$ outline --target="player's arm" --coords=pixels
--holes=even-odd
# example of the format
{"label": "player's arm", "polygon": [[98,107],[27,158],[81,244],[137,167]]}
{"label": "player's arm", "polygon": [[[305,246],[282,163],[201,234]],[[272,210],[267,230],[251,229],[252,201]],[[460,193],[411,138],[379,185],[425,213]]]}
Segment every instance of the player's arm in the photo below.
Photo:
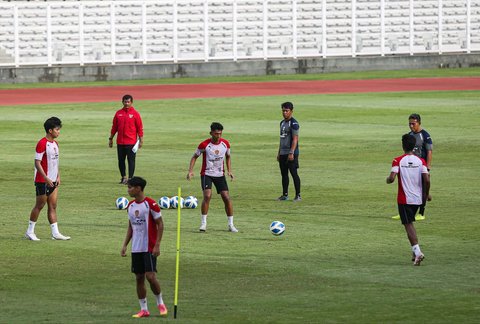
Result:
{"label": "player's arm", "polygon": [[60,186],[61,180],[60,174],[60,170],[58,170],[58,172],[56,182],[56,186]]}
{"label": "player's arm", "polygon": [[53,187],[54,186],[53,181],[48,178],[47,175],[44,170],[41,164],[41,160],[39,160],[35,159],[34,161],[35,167],[37,171],[44,179],[46,183],[49,187]]}
{"label": "player's arm", "polygon": [[189,168],[187,176],[187,180],[192,180],[190,179],[194,176],[193,171],[194,166],[196,161],[199,156],[196,151],[192,157],[189,164]]}
{"label": "player's arm", "polygon": [[130,221],[129,219],[129,221],[127,231],[123,244],[121,252],[121,256],[124,257],[126,256],[126,253],[127,247],[132,237],[133,231]]}
{"label": "player's arm", "polygon": [[112,126],[109,139],[109,144],[108,144],[110,148],[113,146],[113,139],[118,130],[117,114],[115,114],[115,115],[112,122]]}
{"label": "player's arm", "polygon": [[296,148],[298,144],[298,135],[293,135],[292,137],[292,141],[288,157],[289,160],[294,160],[294,153]]}
{"label": "player's arm", "polygon": [[234,180],[234,176],[232,172],[231,163],[231,158],[230,154],[226,154],[226,161],[227,175],[231,178],[232,182]]}
{"label": "player's arm", "polygon": [[426,201],[431,201],[431,197],[429,192],[430,190],[430,178],[428,173],[422,173],[423,187],[423,195],[424,195],[423,199],[424,203]]}
{"label": "player's arm", "polygon": [[389,176],[386,179],[386,183],[389,184],[394,182],[395,178],[397,173],[393,172],[391,172]]}
{"label": "player's arm", "polygon": [[160,218],[155,219],[155,223],[157,227],[157,237],[155,245],[153,249],[152,254],[155,256],[159,256],[160,254],[160,244],[163,236],[164,226],[162,217],[158,217]]}
{"label": "player's arm", "polygon": [[426,161],[428,170],[429,170],[431,169],[432,155],[433,157],[432,150],[427,150],[427,152]]}

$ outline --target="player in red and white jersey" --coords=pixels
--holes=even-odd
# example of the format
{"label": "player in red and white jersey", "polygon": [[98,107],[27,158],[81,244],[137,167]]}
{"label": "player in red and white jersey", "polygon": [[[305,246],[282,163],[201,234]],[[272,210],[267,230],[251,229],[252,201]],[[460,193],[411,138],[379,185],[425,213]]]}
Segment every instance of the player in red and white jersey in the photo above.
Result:
{"label": "player in red and white jersey", "polygon": [[129,221],[126,235],[121,252],[121,256],[125,257],[128,244],[132,241],[131,250],[132,264],[131,271],[136,275],[136,281],[137,293],[141,309],[134,317],[148,317],[150,314],[148,310],[146,296],[147,292],[145,284],[145,278],[147,279],[154,294],[157,302],[157,306],[161,316],[167,316],[167,309],[163,301],[160,284],[157,278],[156,273],[157,258],[160,254],[160,244],[162,239],[164,226],[159,205],[152,198],[145,196],[144,189],[147,183],[142,177],[133,177],[127,181],[129,196],[136,198],[130,202],[127,208]]}
{"label": "player in red and white jersey", "polygon": [[33,241],[40,241],[35,233],[34,229],[40,213],[44,206],[48,203],[48,209],[47,216],[51,227],[52,239],[59,240],[69,240],[70,236],[65,236],[60,233],[58,229],[56,209],[58,193],[56,189],[60,184],[59,159],[59,149],[58,144],[55,140],[59,136],[62,125],[60,119],[56,117],[51,117],[45,121],[44,128],[46,132],[46,136],[38,141],[36,146],[36,150],[34,162],[35,167],[34,178],[34,182],[36,190],[36,202],[31,212],[28,229],[25,234],[26,238]]}
{"label": "player in red and white jersey", "polygon": [[210,132],[211,138],[205,140],[201,142],[191,159],[187,176],[187,180],[191,180],[193,176],[193,168],[198,157],[203,154],[202,166],[200,174],[201,176],[201,184],[203,195],[203,199],[201,207],[201,221],[200,232],[206,232],[208,210],[212,194],[212,184],[215,185],[218,194],[220,194],[224,203],[227,216],[228,228],[229,232],[238,232],[233,223],[233,207],[229,192],[228,185],[225,177],[224,166],[224,160],[226,161],[227,173],[231,180],[235,180],[231,168],[230,143],[221,137],[223,132],[223,125],[214,121],[210,127]]}
{"label": "player in red and white jersey", "polygon": [[393,183],[396,177],[398,177],[398,193],[397,197],[398,209],[401,221],[404,226],[414,254],[414,265],[419,266],[425,255],[421,252],[415,228],[413,224],[415,221],[415,215],[422,204],[426,200],[430,201],[431,197],[429,194],[430,184],[430,180],[425,160],[418,157],[413,154],[416,141],[415,136],[406,133],[402,138],[402,144],[405,154],[395,158],[392,163],[392,168],[390,174],[386,180],[387,184]]}

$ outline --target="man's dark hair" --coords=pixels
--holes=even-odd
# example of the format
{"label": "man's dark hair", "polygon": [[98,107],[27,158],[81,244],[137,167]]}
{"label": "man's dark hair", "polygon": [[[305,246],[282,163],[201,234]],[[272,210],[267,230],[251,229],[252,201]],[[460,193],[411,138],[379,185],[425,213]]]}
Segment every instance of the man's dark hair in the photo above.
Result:
{"label": "man's dark hair", "polygon": [[147,181],[146,180],[140,177],[135,176],[131,178],[127,181],[127,184],[133,187],[139,186],[140,187],[143,192],[145,187],[147,183]]}
{"label": "man's dark hair", "polygon": [[414,113],[410,115],[409,118],[410,119],[414,119],[418,121],[418,123],[421,123],[421,118],[419,114],[415,113]]}
{"label": "man's dark hair", "polygon": [[213,122],[210,127],[211,131],[213,131],[218,130],[223,131],[223,125],[217,122]]}
{"label": "man's dark hair", "polygon": [[404,151],[407,152],[413,151],[414,148],[416,144],[416,140],[414,136],[409,134],[404,134],[402,137],[402,146]]}
{"label": "man's dark hair", "polygon": [[122,99],[122,103],[126,100],[130,99],[133,103],[133,97],[131,95],[127,94],[123,96]]}
{"label": "man's dark hair", "polygon": [[50,129],[61,128],[62,126],[61,120],[59,118],[55,117],[51,117],[45,121],[44,126],[46,133],[50,133],[49,132]]}
{"label": "man's dark hair", "polygon": [[293,110],[294,108],[293,103],[291,102],[285,102],[281,104],[281,108],[284,109],[288,109]]}

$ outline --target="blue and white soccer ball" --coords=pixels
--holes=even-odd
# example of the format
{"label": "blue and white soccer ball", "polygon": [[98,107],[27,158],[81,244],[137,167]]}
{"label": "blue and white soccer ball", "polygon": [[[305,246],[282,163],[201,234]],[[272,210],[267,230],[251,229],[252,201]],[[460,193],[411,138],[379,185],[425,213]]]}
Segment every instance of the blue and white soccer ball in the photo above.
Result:
{"label": "blue and white soccer ball", "polygon": [[285,224],[279,221],[273,221],[270,226],[270,230],[273,235],[278,236],[283,234],[285,230]]}
{"label": "blue and white soccer ball", "polygon": [[180,205],[179,202],[178,196],[175,196],[170,199],[170,207],[174,209],[181,208],[185,207],[184,206],[184,198],[182,197],[180,197]]}
{"label": "blue and white soccer ball", "polygon": [[166,209],[170,208],[170,198],[166,196],[164,196],[159,199],[158,203],[161,208],[162,209]]}
{"label": "blue and white soccer ball", "polygon": [[198,204],[198,201],[196,197],[194,196],[189,196],[185,198],[184,207],[186,208],[190,208],[192,209],[197,208]]}
{"label": "blue and white soccer ball", "polygon": [[116,208],[120,210],[126,209],[128,205],[129,202],[127,198],[123,197],[120,197],[116,199]]}

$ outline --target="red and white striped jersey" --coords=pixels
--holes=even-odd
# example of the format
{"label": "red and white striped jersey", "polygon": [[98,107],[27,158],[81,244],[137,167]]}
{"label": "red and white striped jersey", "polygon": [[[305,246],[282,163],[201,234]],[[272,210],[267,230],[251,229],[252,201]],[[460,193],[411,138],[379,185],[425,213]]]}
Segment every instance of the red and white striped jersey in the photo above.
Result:
{"label": "red and white striped jersey", "polygon": [[215,177],[220,177],[224,176],[224,159],[226,155],[230,157],[230,145],[228,141],[220,137],[219,143],[216,144],[212,143],[211,138],[210,138],[200,143],[194,155],[200,156],[203,152],[203,158],[201,172],[200,174]]}
{"label": "red and white striped jersey", "polygon": [[[49,141],[45,136],[37,143],[35,156],[35,160],[41,161],[41,165],[48,178],[53,182],[57,181],[58,172],[59,168],[59,149],[57,141]],[[34,182],[45,183],[45,180],[35,167],[34,178]]]}
{"label": "red and white striped jersey", "polygon": [[152,198],[146,197],[143,201],[139,203],[134,200],[130,202],[127,208],[129,220],[133,230],[132,239],[132,253],[143,252],[152,252],[156,242],[158,231],[155,221],[161,217],[161,211],[159,205]]}
{"label": "red and white striped jersey", "polygon": [[428,172],[425,160],[412,154],[405,154],[393,159],[391,172],[398,174],[398,190],[397,201],[399,204],[422,205],[422,193],[423,195],[422,186],[422,174]]}

